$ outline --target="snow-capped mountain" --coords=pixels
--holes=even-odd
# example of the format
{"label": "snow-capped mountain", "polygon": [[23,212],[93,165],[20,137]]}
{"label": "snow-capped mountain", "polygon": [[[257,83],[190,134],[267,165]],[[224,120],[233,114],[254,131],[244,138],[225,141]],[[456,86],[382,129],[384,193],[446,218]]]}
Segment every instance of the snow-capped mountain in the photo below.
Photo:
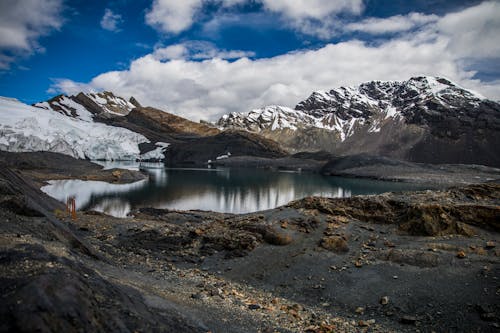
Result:
{"label": "snow-capped mountain", "polygon": [[493,152],[493,148],[499,143],[500,121],[500,105],[473,92],[469,91],[446,79],[437,77],[415,77],[405,81],[371,81],[355,87],[342,87],[328,91],[318,91],[313,93],[305,100],[297,104],[295,109],[278,106],[270,106],[244,113],[232,113],[224,116],[216,123],[220,129],[235,128],[255,132],[276,140],[284,145],[289,151],[301,151],[326,150],[341,154],[348,154],[365,152],[423,162],[478,163],[500,165],[500,159]]}
{"label": "snow-capped mountain", "polygon": [[[27,105],[15,99],[0,97],[0,150],[15,152],[48,151],[61,153],[77,158],[112,160],[159,159],[163,158],[163,151],[165,144],[159,145],[142,156],[138,145],[151,142],[142,135],[120,127],[115,127],[92,121],[92,114],[87,109],[65,97],[59,99],[60,108],[57,113],[52,109],[46,109]],[[65,111],[72,111],[71,116],[67,115]]]}
{"label": "snow-capped mountain", "polygon": [[63,95],[59,95],[47,101],[34,104],[33,106],[58,112],[68,116],[78,118],[84,120],[91,120],[96,114],[102,117],[119,116],[124,116],[128,114],[136,107],[140,107],[140,105],[132,96],[129,101],[128,101],[121,97],[117,96],[110,92],[105,91],[98,93],[80,93],[76,95],[69,96]]}

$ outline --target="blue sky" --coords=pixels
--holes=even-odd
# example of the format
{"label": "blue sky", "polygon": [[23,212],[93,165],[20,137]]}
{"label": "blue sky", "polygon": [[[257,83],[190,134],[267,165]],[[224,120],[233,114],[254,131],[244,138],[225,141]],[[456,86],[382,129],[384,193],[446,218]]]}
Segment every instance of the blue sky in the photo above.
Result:
{"label": "blue sky", "polygon": [[110,90],[125,97],[133,95],[145,104],[155,106],[194,119],[215,119],[226,112],[244,111],[270,104],[294,105],[315,90],[356,84],[369,80],[403,80],[419,74],[445,76],[492,99],[500,99],[500,5],[498,1],[386,0],[138,0],[96,1],[73,0],[0,0],[0,95],[15,97],[27,103],[38,102],[60,93],[73,94],[81,90],[86,91]]}

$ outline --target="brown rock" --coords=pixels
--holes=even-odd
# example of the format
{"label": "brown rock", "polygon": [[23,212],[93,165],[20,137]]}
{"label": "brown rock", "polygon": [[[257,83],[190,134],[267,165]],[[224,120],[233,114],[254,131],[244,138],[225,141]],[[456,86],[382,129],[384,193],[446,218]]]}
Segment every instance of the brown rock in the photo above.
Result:
{"label": "brown rock", "polygon": [[456,256],[458,256],[456,257],[462,259],[466,257],[466,253],[462,250],[458,252]]}
{"label": "brown rock", "polygon": [[496,245],[494,241],[487,241],[485,247],[486,249],[490,249],[495,247]]}
{"label": "brown rock", "polygon": [[338,253],[345,253],[349,251],[349,249],[346,241],[343,237],[337,236],[329,236],[327,237],[323,237],[320,242],[320,246],[325,249],[328,250]]}

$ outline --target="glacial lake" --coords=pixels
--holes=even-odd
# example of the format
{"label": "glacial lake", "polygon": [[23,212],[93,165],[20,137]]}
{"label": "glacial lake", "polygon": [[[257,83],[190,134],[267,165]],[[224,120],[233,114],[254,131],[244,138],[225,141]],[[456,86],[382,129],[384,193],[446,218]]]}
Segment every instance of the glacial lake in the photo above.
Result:
{"label": "glacial lake", "polygon": [[270,209],[307,196],[319,196],[339,198],[362,194],[374,194],[392,191],[423,189],[421,186],[402,183],[324,176],[317,174],[255,169],[230,169],[226,168],[204,169],[168,169],[161,164],[115,163],[106,163],[103,168],[120,167],[144,171],[149,175],[149,179],[127,184],[112,184],[100,181],[62,180],[51,181],[41,190],[63,203],[71,196],[75,197],[77,210],[88,209],[119,217],[126,217],[131,210],[143,207],[148,207],[183,210],[207,210],[232,213],[244,213]]}

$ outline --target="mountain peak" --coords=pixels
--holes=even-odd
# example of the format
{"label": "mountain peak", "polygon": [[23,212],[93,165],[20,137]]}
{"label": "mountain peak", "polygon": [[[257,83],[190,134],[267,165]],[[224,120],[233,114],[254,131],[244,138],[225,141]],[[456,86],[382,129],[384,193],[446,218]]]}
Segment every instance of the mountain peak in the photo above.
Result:
{"label": "mountain peak", "polygon": [[[108,91],[98,92],[99,93],[89,92],[85,93],[81,92],[75,95],[68,96],[66,95],[58,95],[45,102],[40,102],[32,105],[36,107],[54,111],[65,115],[83,120],[90,121],[96,114],[103,117],[124,116],[130,113],[139,103],[133,96],[130,101],[116,95],[112,92]],[[134,104],[131,102],[133,97]]]}

